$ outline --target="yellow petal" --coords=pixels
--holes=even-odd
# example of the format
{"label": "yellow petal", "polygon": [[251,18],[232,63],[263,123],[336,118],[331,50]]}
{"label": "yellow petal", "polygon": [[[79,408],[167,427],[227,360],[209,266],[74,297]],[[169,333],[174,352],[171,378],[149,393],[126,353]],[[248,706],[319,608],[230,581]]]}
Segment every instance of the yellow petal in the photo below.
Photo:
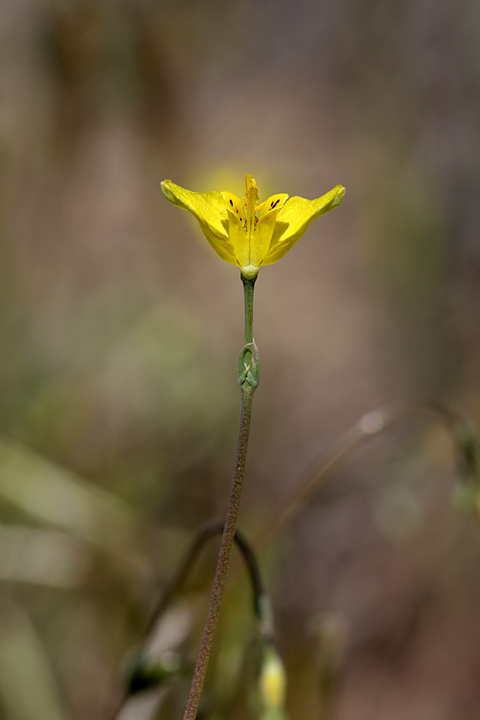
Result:
{"label": "yellow petal", "polygon": [[288,197],[288,194],[280,194],[270,197],[263,205],[255,231],[250,243],[250,263],[259,268],[263,263],[269,251],[276,224],[278,214],[284,205]]}
{"label": "yellow petal", "polygon": [[244,202],[240,198],[234,194],[229,192],[222,191],[220,194],[224,200],[227,209],[235,213],[244,224],[246,219]]}
{"label": "yellow petal", "polygon": [[259,217],[260,219],[268,213],[276,210],[277,214],[284,205],[289,196],[284,193],[280,193],[282,194],[277,194],[270,197],[263,203],[261,205],[261,211]]}
{"label": "yellow petal", "polygon": [[228,215],[229,238],[235,253],[238,266],[249,265],[249,245],[246,230],[246,215],[244,202],[239,197],[232,193],[222,191],[221,195],[224,200]]}
{"label": "yellow petal", "polygon": [[270,248],[263,264],[271,264],[281,259],[303,235],[314,220],[320,216],[333,209],[340,203],[345,194],[345,187],[338,185],[329,192],[316,200],[310,200],[299,197],[292,197],[285,204],[277,216],[277,220]]}
{"label": "yellow petal", "polygon": [[228,214],[224,200],[220,193],[216,191],[205,193],[200,193],[189,191],[175,184],[170,180],[166,180],[161,183],[162,190],[166,198],[175,205],[189,211],[197,220],[206,238],[213,248],[222,259],[232,264],[237,265],[234,249],[229,238],[229,231]]}
{"label": "yellow petal", "polygon": [[238,265],[242,267],[250,264],[249,258],[250,256],[250,245],[248,236],[246,230],[246,221],[233,210],[228,209],[228,217],[230,242],[234,251]]}

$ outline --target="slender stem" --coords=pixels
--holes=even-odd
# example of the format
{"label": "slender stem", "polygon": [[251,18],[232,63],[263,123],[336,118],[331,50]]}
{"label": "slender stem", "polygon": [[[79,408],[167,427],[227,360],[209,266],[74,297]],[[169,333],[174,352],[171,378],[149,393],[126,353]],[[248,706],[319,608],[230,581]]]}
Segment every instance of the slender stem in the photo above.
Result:
{"label": "slender stem", "polygon": [[242,276],[241,277],[244,288],[245,316],[245,345],[249,344],[253,342],[253,310],[254,288],[256,277],[252,280],[248,280]]}
{"label": "slender stem", "polygon": [[[207,542],[212,538],[223,533],[224,522],[220,520],[214,520],[203,526],[199,531],[177,571],[163,593],[153,612],[148,620],[140,641],[142,645],[170,604],[175,596],[181,592],[188,576]],[[266,592],[255,553],[244,535],[237,529],[234,536],[234,541],[240,552],[246,565],[253,595],[253,610],[256,617],[261,639],[272,642],[274,631],[270,600]],[[111,720],[116,720],[130,697],[137,692],[154,686],[158,681],[158,676],[152,676],[152,683],[145,684],[143,658],[139,656],[140,663],[133,668],[122,688],[122,692],[116,691],[114,700],[109,703],[106,719]]]}
{"label": "slender stem", "polygon": [[255,279],[248,280],[242,276],[245,301],[245,345],[240,356],[247,372],[239,378],[242,395],[241,413],[234,471],[227,512],[209,607],[185,710],[183,720],[195,720],[202,693],[224,595],[239,510],[250,427],[253,394],[258,380],[258,374],[255,382],[249,381],[248,368],[255,368],[253,341],[253,299]]}
{"label": "slender stem", "polygon": [[[204,525],[199,531],[173,578],[166,588],[146,625],[142,638],[146,637],[151,633],[159,619],[163,615],[175,596],[181,592],[186,580],[205,545],[212,538],[223,533],[225,523],[220,520],[213,520]],[[243,534],[237,529],[234,535],[234,540],[246,564],[252,588],[255,614],[258,620],[262,620],[260,606],[266,593],[255,553]]]}

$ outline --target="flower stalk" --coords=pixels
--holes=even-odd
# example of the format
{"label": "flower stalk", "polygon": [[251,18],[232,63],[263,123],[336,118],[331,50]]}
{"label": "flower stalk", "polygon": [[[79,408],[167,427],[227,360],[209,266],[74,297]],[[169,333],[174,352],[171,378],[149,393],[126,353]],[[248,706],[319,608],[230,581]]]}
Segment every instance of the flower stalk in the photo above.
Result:
{"label": "flower stalk", "polygon": [[193,192],[179,186],[169,180],[164,180],[161,185],[165,197],[173,204],[188,211],[196,218],[205,237],[217,254],[225,261],[240,268],[245,298],[245,340],[238,362],[238,381],[242,394],[241,416],[232,486],[209,608],[183,720],[195,720],[201,696],[223,599],[238,515],[250,427],[253,394],[259,382],[260,366],[258,351],[253,338],[253,298],[255,281],[260,268],[281,260],[305,233],[314,220],[338,206],[344,197],[345,188],[339,184],[320,198],[311,200],[282,193],[271,196],[261,203],[257,184],[251,175],[245,175],[245,196],[243,200],[232,193],[212,191],[205,193]]}
{"label": "flower stalk", "polygon": [[245,343],[240,355],[238,365],[238,381],[241,389],[242,397],[239,431],[233,477],[228,506],[209,607],[184,714],[183,720],[195,720],[202,693],[223,600],[239,511],[250,428],[253,395],[259,380],[259,363],[258,354],[253,337],[253,308],[254,286],[256,278],[248,279],[241,275],[244,287],[245,309]]}

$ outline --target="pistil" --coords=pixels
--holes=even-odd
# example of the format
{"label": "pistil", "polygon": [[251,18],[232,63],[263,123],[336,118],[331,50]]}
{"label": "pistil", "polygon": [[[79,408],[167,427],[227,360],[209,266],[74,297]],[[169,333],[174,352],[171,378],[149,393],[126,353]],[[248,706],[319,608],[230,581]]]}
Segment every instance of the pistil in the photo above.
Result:
{"label": "pistil", "polygon": [[251,175],[245,175],[245,184],[246,192],[244,200],[245,200],[246,212],[247,231],[249,250],[249,261],[250,263],[251,248],[251,244],[256,224],[256,211],[259,199],[259,191],[255,181]]}

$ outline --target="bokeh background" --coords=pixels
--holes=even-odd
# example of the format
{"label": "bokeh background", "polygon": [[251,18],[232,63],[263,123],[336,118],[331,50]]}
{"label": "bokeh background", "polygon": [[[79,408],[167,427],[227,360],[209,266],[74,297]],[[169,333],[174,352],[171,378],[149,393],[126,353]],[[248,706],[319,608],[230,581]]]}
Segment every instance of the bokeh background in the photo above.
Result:
{"label": "bokeh background", "polygon": [[[255,336],[262,355],[262,381],[257,391],[240,526],[251,538],[297,484],[301,472],[364,414],[380,405],[437,398],[480,424],[480,240],[480,5],[474,0],[368,0],[261,0],[2,0],[0,7],[0,584],[0,715],[7,720],[105,720],[126,652],[136,641],[150,611],[202,522],[225,514],[240,409],[235,362],[242,343],[242,287],[236,270],[216,257],[187,214],[164,201],[159,184],[164,177],[196,191],[229,190],[241,195],[244,173],[254,174],[263,198],[277,191],[314,198],[341,182],[348,190],[341,207],[317,221],[285,260],[262,271],[256,287]],[[327,719],[319,694],[326,654],[333,653],[335,694],[331,720],[478,720],[480,703],[480,535],[471,517],[459,515],[451,506],[451,441],[444,431],[425,420],[408,422],[351,456],[259,555],[277,619],[277,642],[289,675],[287,710],[292,720]],[[248,586],[238,574],[228,598],[207,691],[206,718],[256,717],[248,702],[255,635]],[[170,621],[186,658],[194,655],[217,548],[214,541],[187,588],[185,607]],[[178,682],[156,717],[180,718],[186,682]],[[130,708],[130,718],[153,717],[141,702]]]}

